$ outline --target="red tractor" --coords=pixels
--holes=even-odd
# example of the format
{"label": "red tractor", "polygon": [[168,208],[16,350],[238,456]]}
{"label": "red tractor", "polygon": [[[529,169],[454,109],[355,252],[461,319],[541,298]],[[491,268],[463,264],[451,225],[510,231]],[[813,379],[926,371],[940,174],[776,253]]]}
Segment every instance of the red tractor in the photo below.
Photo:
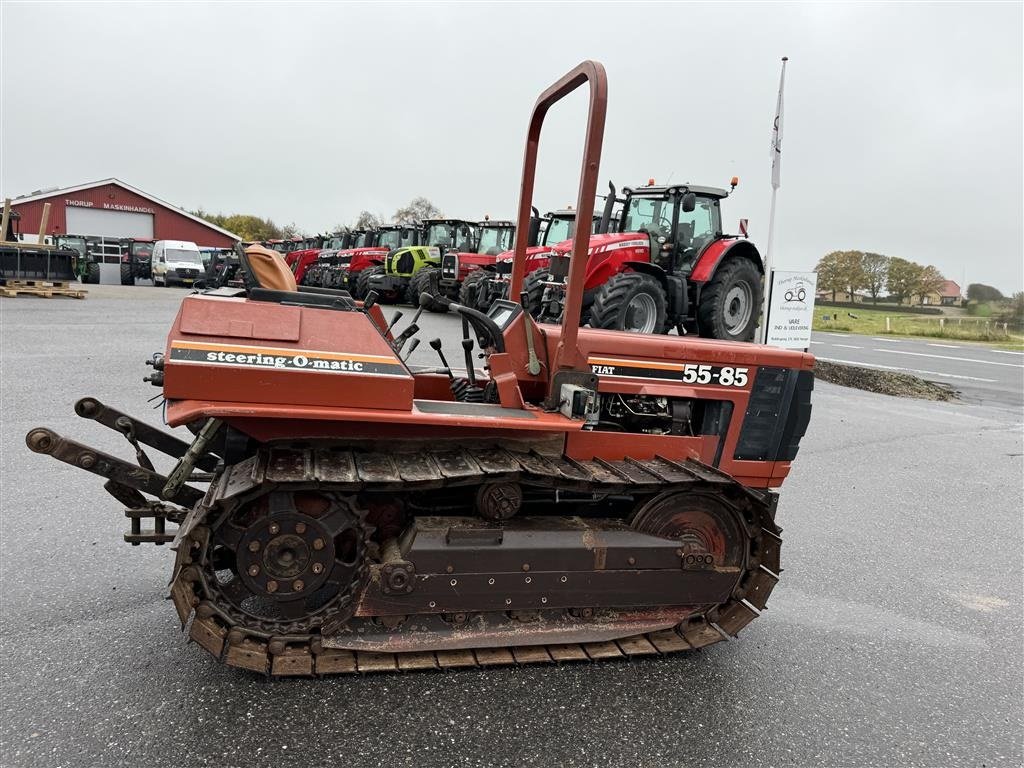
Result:
{"label": "red tractor", "polygon": [[313,236],[294,242],[294,249],[284,255],[286,264],[291,268],[297,279],[302,285],[302,278],[306,270],[311,264],[315,263],[324,244],[325,236]]}
{"label": "red tractor", "polygon": [[[474,251],[448,251],[442,255],[439,267],[426,267],[419,271],[432,286],[435,280],[439,293],[452,300],[462,300],[464,292],[463,284],[467,277],[480,270],[492,267],[500,255],[511,253],[515,231],[515,224],[510,221],[501,221],[486,219],[476,224],[477,238]],[[445,304],[440,304],[440,311],[446,311]],[[438,305],[434,304],[427,309],[437,309]]]}
{"label": "red tractor", "polygon": [[[683,333],[731,341],[751,341],[758,322],[764,272],[762,259],[755,246],[744,237],[723,234],[720,201],[728,196],[727,190],[686,184],[658,186],[651,182],[647,187],[623,190],[626,197],[617,199],[613,191],[606,202],[606,218],[612,204],[623,203],[617,232],[592,236],[587,254],[583,320],[592,327],[647,333],[665,333],[674,328]],[[540,319],[560,317],[564,303],[564,283],[568,270],[568,244],[558,245],[550,267],[531,273],[525,285],[531,313]]]}
{"label": "red tractor", "polygon": [[[479,256],[468,260],[464,268],[461,256],[457,262],[449,265],[447,274],[442,259],[442,282],[454,271],[459,277],[459,302],[485,312],[495,300],[508,298],[509,277],[513,260],[513,252],[508,250],[495,256]],[[548,267],[555,245],[569,241],[575,231],[576,212],[570,208],[547,213],[544,217],[539,217],[536,209],[532,210],[526,255],[527,259],[526,274]],[[601,231],[602,221],[601,217],[593,217],[592,233]]]}
{"label": "red tractor", "polygon": [[[126,460],[39,427],[26,434],[28,448],[99,476],[130,519],[129,543],[175,544],[168,597],[191,639],[222,663],[263,675],[288,676],[593,660],[684,652],[730,639],[762,613],[781,573],[776,490],[786,479],[810,417],[814,358],[801,352],[690,337],[664,337],[580,328],[589,236],[581,232],[573,241],[561,323],[539,325],[517,301],[527,265],[525,237],[515,246],[509,300],[497,300],[486,313],[452,302],[462,322],[465,369],[457,374],[435,338],[440,367],[422,368],[406,362],[419,326],[393,332],[378,306],[337,291],[298,287],[280,255],[256,245],[238,253],[250,287],[185,296],[150,379],[165,398],[167,423],[191,430],[187,442],[87,397],[77,401],[75,412],[126,437],[134,460]],[[587,82],[592,86],[578,201],[581,222],[592,215],[607,101],[604,69],[586,61],[541,94],[529,124],[516,229],[527,231],[542,123],[554,103]],[[155,464],[146,453],[152,448],[169,456]]]}
{"label": "red tractor", "polygon": [[358,231],[343,231],[324,237],[319,248],[304,252],[290,264],[298,284],[305,286],[323,286],[325,268],[331,264],[337,252],[355,247],[358,237],[364,232]]}

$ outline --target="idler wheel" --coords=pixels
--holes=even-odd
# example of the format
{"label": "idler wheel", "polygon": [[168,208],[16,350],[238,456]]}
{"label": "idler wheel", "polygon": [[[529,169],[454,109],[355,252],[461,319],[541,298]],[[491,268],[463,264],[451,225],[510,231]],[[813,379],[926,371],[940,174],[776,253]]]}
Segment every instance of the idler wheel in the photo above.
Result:
{"label": "idler wheel", "polygon": [[699,493],[669,492],[658,496],[645,503],[634,515],[632,525],[636,530],[674,540],[679,543],[680,564],[683,569],[695,569],[733,567],[740,569],[744,567],[749,538],[737,512],[717,496]]}

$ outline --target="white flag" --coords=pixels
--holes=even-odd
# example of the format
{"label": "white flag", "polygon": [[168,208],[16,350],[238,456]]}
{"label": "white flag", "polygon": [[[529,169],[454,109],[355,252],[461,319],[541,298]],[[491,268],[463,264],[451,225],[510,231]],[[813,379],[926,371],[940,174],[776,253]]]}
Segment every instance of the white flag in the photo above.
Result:
{"label": "white flag", "polygon": [[777,190],[780,186],[781,157],[783,132],[783,93],[785,73],[785,67],[789,57],[783,57],[776,112],[773,124],[771,148],[772,172],[772,187]]}

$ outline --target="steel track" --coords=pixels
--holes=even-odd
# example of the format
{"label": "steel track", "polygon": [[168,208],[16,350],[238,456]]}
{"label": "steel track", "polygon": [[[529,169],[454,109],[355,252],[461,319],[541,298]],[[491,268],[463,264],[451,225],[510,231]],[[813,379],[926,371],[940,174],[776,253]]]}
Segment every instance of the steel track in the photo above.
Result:
{"label": "steel track", "polygon": [[[313,450],[270,450],[223,474],[214,484],[179,543],[170,597],[190,638],[226,665],[274,676],[303,676],[588,661],[669,654],[703,647],[733,637],[764,610],[767,599],[778,580],[781,541],[768,497],[746,488],[724,474],[695,461],[678,462],[665,459],[581,462],[511,450],[467,448],[453,451],[394,454]],[[216,605],[193,564],[201,564],[210,535],[206,520],[214,523],[221,509],[256,489],[317,489],[328,492],[376,491],[473,485],[499,476],[528,485],[600,493],[632,493],[641,498],[668,492],[696,492],[718,496],[743,517],[748,539],[746,565],[728,602],[704,608],[674,628],[632,635],[609,641],[548,644],[399,653],[363,652],[324,647],[320,634],[274,636],[256,627],[240,625],[228,607]]]}

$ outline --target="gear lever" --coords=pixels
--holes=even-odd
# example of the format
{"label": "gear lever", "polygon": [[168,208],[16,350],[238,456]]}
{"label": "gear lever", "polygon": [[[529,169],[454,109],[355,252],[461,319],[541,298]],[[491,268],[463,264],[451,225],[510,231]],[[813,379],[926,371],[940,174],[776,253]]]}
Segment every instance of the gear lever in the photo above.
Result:
{"label": "gear lever", "polygon": [[440,338],[436,338],[429,341],[430,346],[436,351],[441,361],[443,369],[446,372],[450,379],[454,381],[454,377],[450,367],[441,349],[442,343]]}

